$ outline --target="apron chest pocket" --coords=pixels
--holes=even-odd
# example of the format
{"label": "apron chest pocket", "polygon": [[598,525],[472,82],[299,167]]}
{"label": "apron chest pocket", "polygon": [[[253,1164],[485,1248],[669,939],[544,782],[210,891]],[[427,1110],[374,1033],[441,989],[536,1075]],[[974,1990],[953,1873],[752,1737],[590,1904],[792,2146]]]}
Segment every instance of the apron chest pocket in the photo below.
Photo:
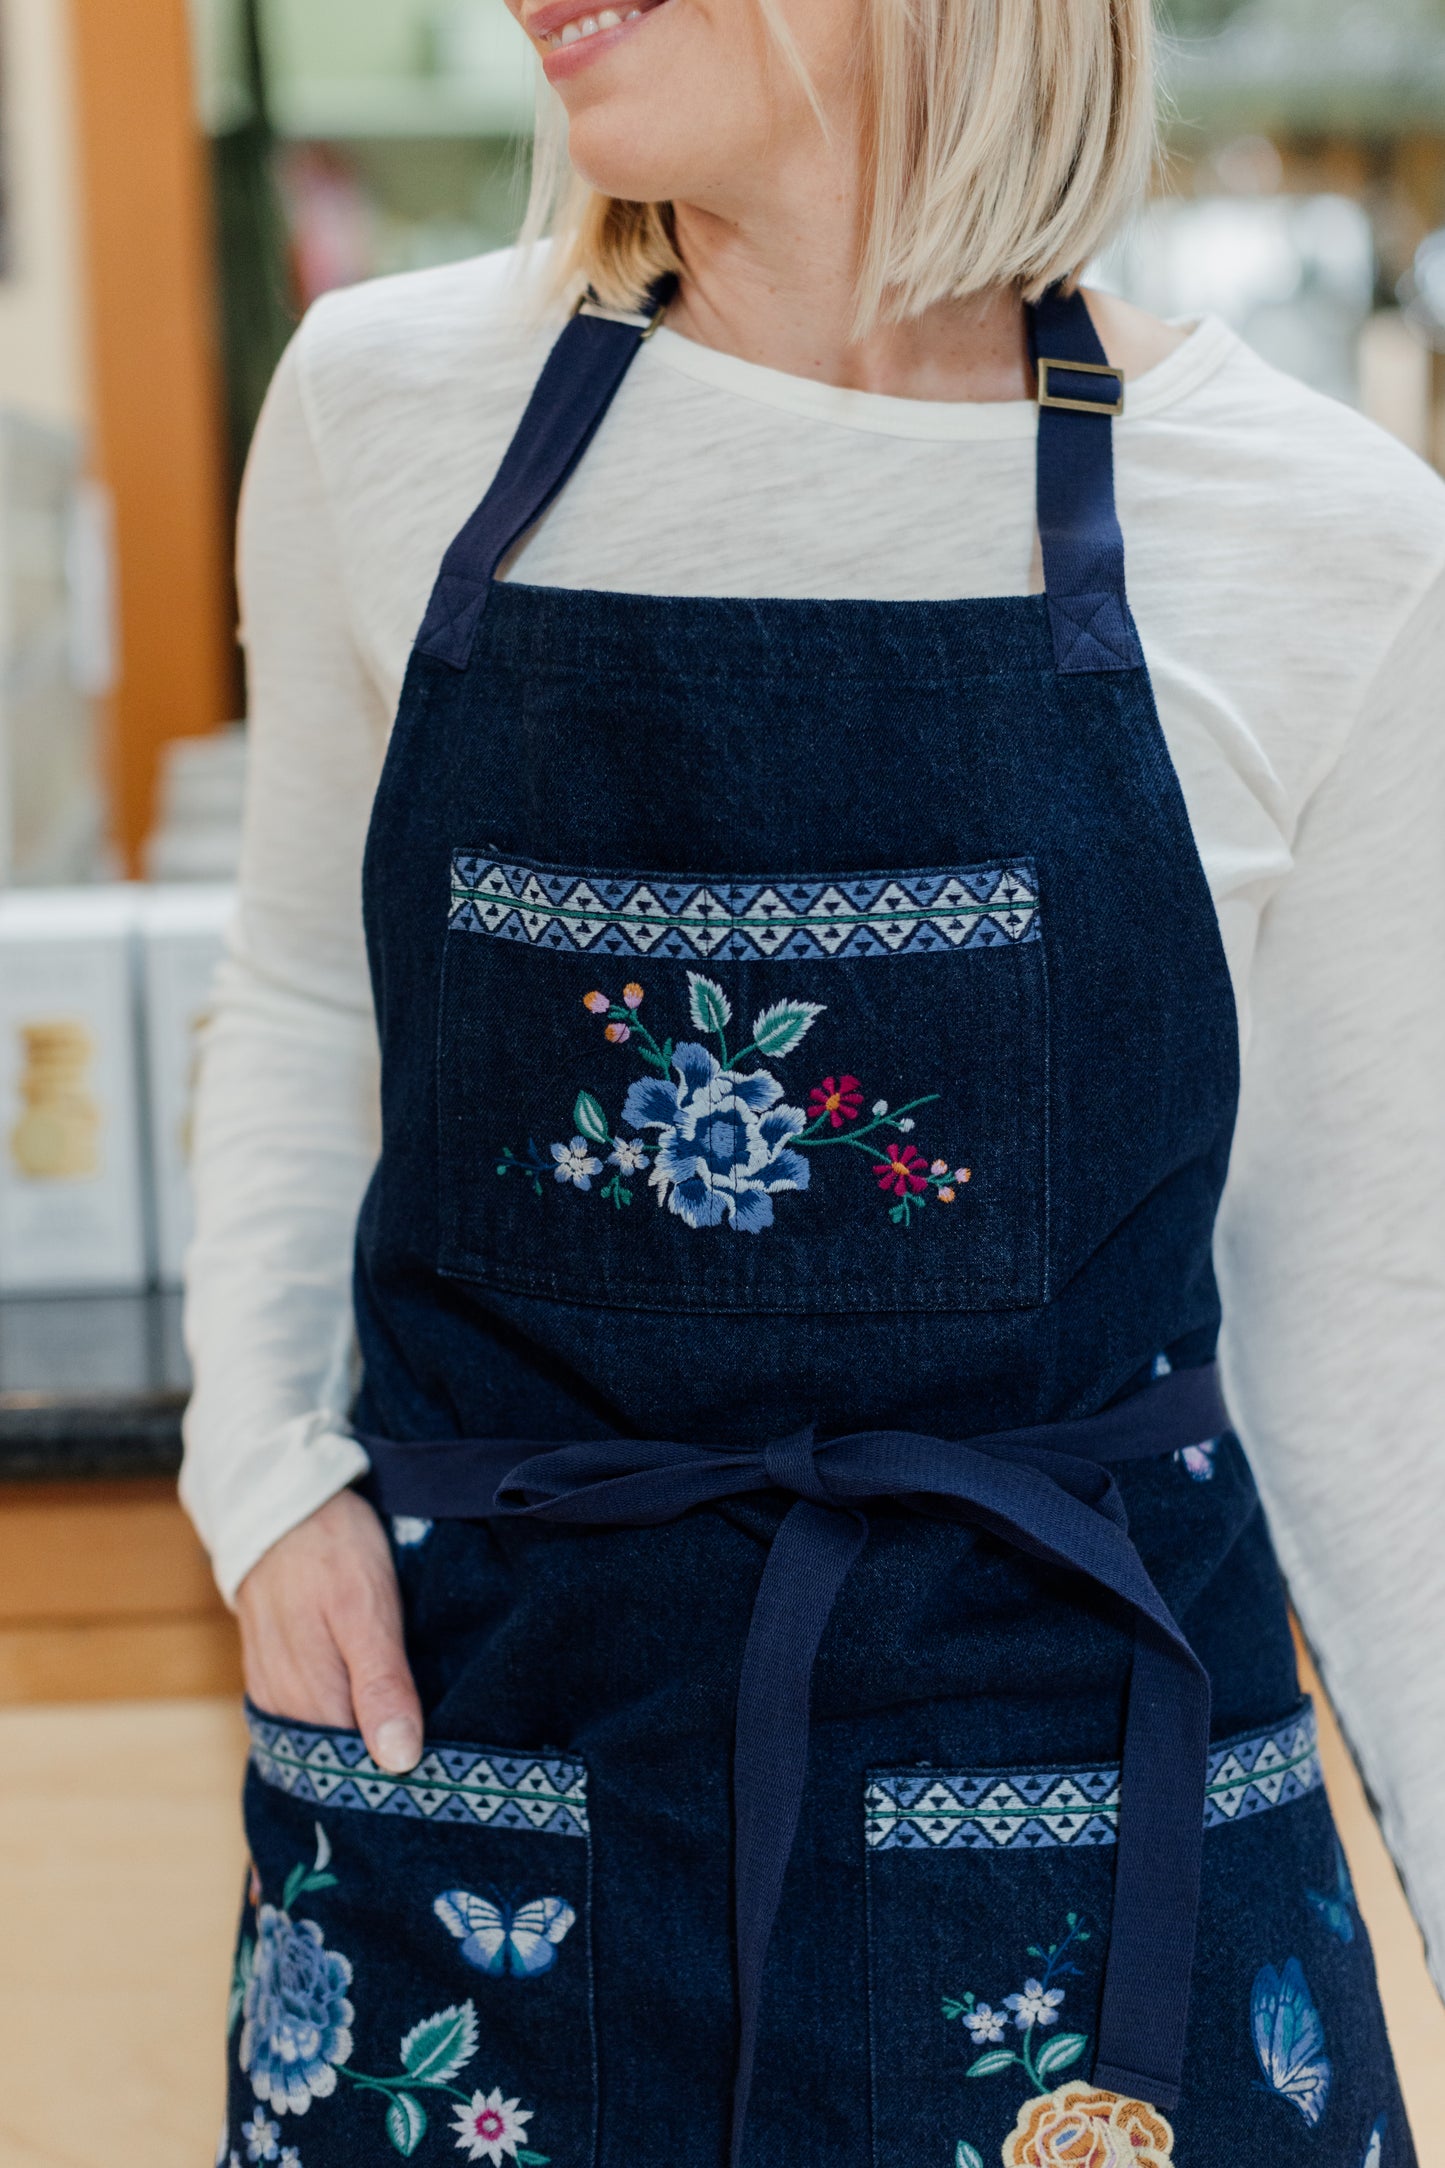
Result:
{"label": "apron chest pocket", "polygon": [[1031,861],[841,876],[720,878],[567,869],[471,850],[455,855],[443,972],[438,1077],[440,1269],[468,1281],[584,1304],[739,1313],[1002,1309],[1046,1299],[1048,994],[1038,877]]}
{"label": "apron chest pocket", "polygon": [[[1287,2168],[1290,2162],[1364,2160],[1373,2129],[1394,2117],[1395,2090],[1368,1948],[1322,1786],[1313,1713],[1307,1700],[1278,1724],[1211,1749],[1202,1892],[1183,2097],[1167,2123],[1147,2108],[1095,2092],[1091,2082],[1111,1907],[1119,1809],[1118,1768],[970,1771],[912,1768],[871,1771],[866,1784],[865,1827],[875,2168],[953,2161],[961,2168],[1061,2168],[1070,2160],[1149,2167],[1230,2161],[1232,2168]],[[1319,2153],[1320,2131],[1334,2132],[1334,2149]]]}
{"label": "apron chest pocket", "polygon": [[231,1997],[229,2146],[243,2159],[292,2162],[279,2148],[296,2147],[307,2168],[343,2168],[396,2155],[468,2160],[588,2168],[595,2158],[596,2093],[589,1907],[590,1855],[585,1768],[559,1755],[430,1743],[419,1767],[403,1779],[379,1771],[357,1733],[289,1723],[249,1711],[253,1747],[244,1803],[252,1865]]}

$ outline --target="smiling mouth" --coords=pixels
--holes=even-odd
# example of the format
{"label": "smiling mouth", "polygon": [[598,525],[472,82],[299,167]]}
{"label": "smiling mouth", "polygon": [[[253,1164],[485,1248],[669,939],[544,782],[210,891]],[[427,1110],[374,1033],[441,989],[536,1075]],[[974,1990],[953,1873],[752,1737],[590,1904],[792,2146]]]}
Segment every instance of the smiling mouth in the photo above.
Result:
{"label": "smiling mouth", "polygon": [[606,33],[619,30],[666,4],[666,0],[630,0],[626,6],[587,7],[579,6],[574,14],[554,4],[537,11],[543,20],[532,33],[537,45],[547,54],[573,47]]}
{"label": "smiling mouth", "polygon": [[563,25],[559,31],[547,35],[542,41],[548,50],[576,43],[603,31],[620,27],[622,22],[637,19],[644,12],[641,8],[633,7],[622,13],[607,7],[596,14],[585,14]]}

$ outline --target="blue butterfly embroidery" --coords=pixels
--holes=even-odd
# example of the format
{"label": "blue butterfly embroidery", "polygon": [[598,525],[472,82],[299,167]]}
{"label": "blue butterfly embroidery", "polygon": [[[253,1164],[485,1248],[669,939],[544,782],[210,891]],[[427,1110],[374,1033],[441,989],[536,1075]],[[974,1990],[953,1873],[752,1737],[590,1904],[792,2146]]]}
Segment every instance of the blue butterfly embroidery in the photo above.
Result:
{"label": "blue butterfly embroidery", "polygon": [[1324,2050],[1324,2029],[1297,1957],[1289,1957],[1281,1974],[1268,1964],[1259,1969],[1252,1988],[1251,2023],[1254,2049],[1268,2089],[1297,2108],[1311,2128],[1318,2124],[1324,2112],[1331,2086],[1332,2066]]}
{"label": "blue butterfly embroidery", "polygon": [[1381,2168],[1383,2153],[1383,2143],[1387,2128],[1387,2116],[1382,2113],[1376,2120],[1372,2128],[1366,2150],[1360,2168]]}
{"label": "blue butterfly embroidery", "polygon": [[1351,1944],[1355,1936],[1355,1921],[1356,1899],[1346,1859],[1337,1841],[1336,1846],[1336,1891],[1328,1896],[1310,1889],[1305,1890],[1308,1901],[1333,1934],[1345,1945]]}
{"label": "blue butterfly embroidery", "polygon": [[556,1962],[557,1948],[575,1922],[575,1911],[558,1896],[537,1897],[515,1906],[506,1900],[494,1900],[457,1889],[438,1896],[432,1909],[461,1945],[463,1959],[491,1977],[533,1977],[549,1971]]}

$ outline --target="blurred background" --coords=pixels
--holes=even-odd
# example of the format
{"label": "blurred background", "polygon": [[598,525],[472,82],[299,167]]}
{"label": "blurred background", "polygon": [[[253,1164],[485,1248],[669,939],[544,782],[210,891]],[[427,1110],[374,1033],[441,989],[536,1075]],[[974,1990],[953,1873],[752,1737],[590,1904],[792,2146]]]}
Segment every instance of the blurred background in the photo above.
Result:
{"label": "blurred background", "polygon": [[[504,245],[521,220],[536,88],[526,44],[494,0],[0,0],[0,2168],[206,2168],[220,2112],[220,2031],[240,1870],[236,1637],[172,1496],[186,1383],[176,1288],[188,1228],[187,1145],[194,1052],[235,873],[246,741],[229,560],[238,477],[269,374],[301,311],[326,288]],[[1164,161],[1153,202],[1095,275],[1160,314],[1220,314],[1275,364],[1371,414],[1423,457],[1445,467],[1445,0],[1168,0]],[[1330,1780],[1376,1940],[1424,2168],[1445,2168],[1445,2018],[1347,1756],[1330,1735]]]}

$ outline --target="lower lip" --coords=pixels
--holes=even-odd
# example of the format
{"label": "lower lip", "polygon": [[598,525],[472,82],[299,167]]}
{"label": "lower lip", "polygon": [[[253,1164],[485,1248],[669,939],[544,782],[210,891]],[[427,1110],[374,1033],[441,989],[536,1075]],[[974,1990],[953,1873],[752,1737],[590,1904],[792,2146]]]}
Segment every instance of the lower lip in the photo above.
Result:
{"label": "lower lip", "polygon": [[555,84],[573,77],[592,62],[618,47],[619,43],[640,29],[650,15],[660,11],[655,7],[610,29],[596,32],[566,45],[547,49],[543,58],[544,73],[549,83]]}

